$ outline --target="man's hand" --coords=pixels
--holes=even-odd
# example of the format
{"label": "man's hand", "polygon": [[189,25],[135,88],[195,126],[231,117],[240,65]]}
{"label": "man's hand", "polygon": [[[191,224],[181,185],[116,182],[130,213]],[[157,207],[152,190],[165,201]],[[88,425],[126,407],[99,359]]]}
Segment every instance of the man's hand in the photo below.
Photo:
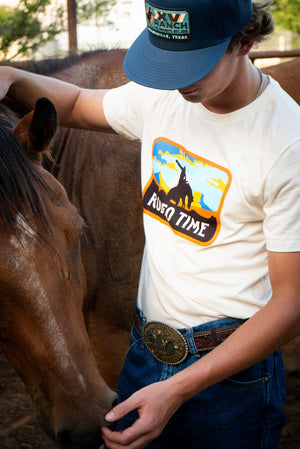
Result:
{"label": "man's hand", "polygon": [[181,404],[179,403],[177,398],[172,393],[168,385],[168,381],[162,381],[148,386],[135,393],[125,401],[118,405],[106,415],[107,422],[113,422],[123,417],[133,410],[138,410],[139,417],[130,428],[120,431],[112,431],[106,427],[102,427],[102,435],[106,445],[112,449],[119,449],[123,448],[132,449],[140,449],[145,447],[151,441],[159,436],[169,420]]}

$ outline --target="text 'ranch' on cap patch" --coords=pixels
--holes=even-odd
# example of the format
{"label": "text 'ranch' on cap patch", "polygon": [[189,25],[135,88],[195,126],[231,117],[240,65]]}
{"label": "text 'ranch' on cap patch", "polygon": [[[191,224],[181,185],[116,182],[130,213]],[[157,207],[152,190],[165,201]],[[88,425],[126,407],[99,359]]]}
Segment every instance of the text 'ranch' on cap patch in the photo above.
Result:
{"label": "text 'ranch' on cap patch", "polygon": [[173,40],[186,41],[190,39],[191,35],[189,15],[188,11],[176,10],[169,10],[158,8],[146,2],[146,14],[148,30],[153,34],[162,38],[169,40]]}

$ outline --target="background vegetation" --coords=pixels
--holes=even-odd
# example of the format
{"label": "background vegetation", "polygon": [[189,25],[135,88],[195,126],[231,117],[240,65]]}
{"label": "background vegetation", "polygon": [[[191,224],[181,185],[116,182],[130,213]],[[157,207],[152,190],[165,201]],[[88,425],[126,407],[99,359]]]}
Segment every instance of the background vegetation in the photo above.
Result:
{"label": "background vegetation", "polygon": [[[6,59],[10,52],[10,59],[14,59],[18,56],[33,56],[38,49],[47,42],[52,40],[59,34],[66,31],[68,22],[67,15],[67,2],[63,5],[58,3],[54,0],[19,0],[18,5],[14,8],[0,5],[0,59]],[[116,0],[77,0],[77,25],[86,22],[93,17],[101,24],[108,23],[107,16],[111,8],[116,4]]]}
{"label": "background vegetation", "polygon": [[[52,40],[59,34],[67,30],[67,2],[64,6],[56,4],[55,0],[19,0],[19,5],[15,8],[10,8],[6,6],[0,6],[0,59],[11,59],[18,57],[34,57],[34,53],[43,45],[47,42]],[[275,21],[277,28],[289,30],[300,36],[300,0],[274,0],[271,9],[274,15]],[[97,20],[99,25],[107,23],[107,16],[110,10],[117,2],[117,0],[77,0],[77,24],[82,24],[93,18]]]}

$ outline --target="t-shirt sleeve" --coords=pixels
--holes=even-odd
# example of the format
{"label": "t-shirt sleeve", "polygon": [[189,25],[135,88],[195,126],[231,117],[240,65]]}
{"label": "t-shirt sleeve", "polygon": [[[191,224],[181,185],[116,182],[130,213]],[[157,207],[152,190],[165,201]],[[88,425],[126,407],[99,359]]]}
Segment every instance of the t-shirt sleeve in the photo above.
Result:
{"label": "t-shirt sleeve", "polygon": [[139,113],[139,102],[141,98],[141,93],[139,87],[135,83],[129,82],[128,84],[108,91],[104,97],[103,106],[106,119],[110,126],[119,134],[121,134],[131,139],[137,139],[141,140],[142,136],[142,128],[143,128],[141,115]]}
{"label": "t-shirt sleeve", "polygon": [[275,162],[267,177],[265,187],[265,203],[264,207],[265,217],[263,226],[268,250],[276,252],[293,252],[300,251],[300,140],[289,147]]}

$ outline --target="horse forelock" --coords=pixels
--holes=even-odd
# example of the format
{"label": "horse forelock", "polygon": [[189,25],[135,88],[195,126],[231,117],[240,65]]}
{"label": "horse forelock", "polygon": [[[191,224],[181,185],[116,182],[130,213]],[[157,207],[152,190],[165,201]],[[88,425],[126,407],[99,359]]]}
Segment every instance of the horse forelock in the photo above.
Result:
{"label": "horse forelock", "polygon": [[35,219],[46,229],[48,229],[47,220],[41,196],[41,192],[51,195],[49,189],[38,171],[25,153],[13,132],[13,115],[1,105],[0,110],[6,115],[0,117],[0,217],[15,231],[28,232],[28,227],[36,232]]}

